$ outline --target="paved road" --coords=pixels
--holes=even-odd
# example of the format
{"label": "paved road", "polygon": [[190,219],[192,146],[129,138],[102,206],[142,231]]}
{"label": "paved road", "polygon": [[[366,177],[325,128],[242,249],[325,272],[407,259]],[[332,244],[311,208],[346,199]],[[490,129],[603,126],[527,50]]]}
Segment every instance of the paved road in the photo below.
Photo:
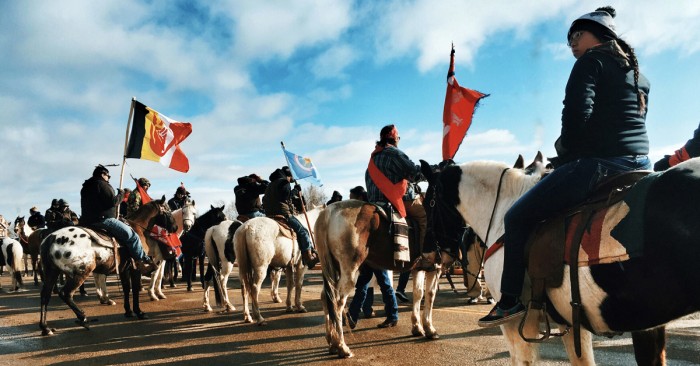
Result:
{"label": "paved road", "polygon": [[[328,354],[320,301],[321,280],[319,270],[307,274],[303,295],[308,314],[284,313],[284,305],[271,302],[267,285],[261,297],[264,317],[270,322],[265,327],[242,323],[240,294],[237,276],[230,280],[230,294],[237,309],[233,314],[206,313],[201,310],[202,290],[198,286],[194,292],[186,292],[183,285],[165,291],[168,299],[157,302],[147,301],[144,292],[141,297],[144,301],[143,308],[152,318],[138,321],[124,318],[115,277],[109,277],[109,291],[118,302],[117,306],[100,306],[89,283],[88,290],[91,296],[77,299],[90,318],[99,318],[88,331],[74,324],[74,315],[56,296],[52,299],[49,315],[49,325],[58,329],[57,335],[42,338],[38,326],[39,292],[30,282],[25,292],[6,293],[10,279],[6,272],[0,279],[3,288],[0,298],[0,365],[73,365],[78,361],[81,365],[136,364],[203,365],[216,364],[261,365],[327,364],[334,365],[415,365],[438,364],[483,365],[510,365],[505,345],[498,329],[483,329],[476,327],[476,319],[489,311],[489,305],[465,305],[465,289],[459,285],[460,294],[453,293],[443,279],[433,318],[442,339],[431,341],[410,336],[410,307],[401,303],[399,325],[393,328],[377,330],[376,326],[383,318],[361,319],[354,331],[345,335],[356,357],[341,361]],[[700,316],[696,315],[673,323],[668,332],[668,365],[700,365]],[[630,336],[622,336],[614,339],[595,338],[596,361],[602,365],[634,365]],[[555,340],[542,344],[542,365],[568,365],[567,359],[560,342]],[[381,299],[377,294],[374,308],[382,316]]]}

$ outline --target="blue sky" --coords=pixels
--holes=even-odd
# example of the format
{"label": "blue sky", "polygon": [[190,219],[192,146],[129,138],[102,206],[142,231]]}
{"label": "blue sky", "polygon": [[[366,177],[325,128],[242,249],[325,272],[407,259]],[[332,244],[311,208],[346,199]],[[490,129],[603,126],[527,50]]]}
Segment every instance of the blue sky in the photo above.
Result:
{"label": "blue sky", "polygon": [[[191,171],[185,175],[149,161],[127,160],[124,175],[150,178],[152,196],[171,195],[183,181],[203,212],[211,204],[232,203],[236,178],[254,172],[264,177],[285,163],[279,142],[283,140],[290,151],[312,158],[321,175],[327,196],[335,189],[347,197],[349,189],[363,183],[367,160],[382,126],[392,122],[399,127],[402,148],[416,163],[420,158],[436,163],[440,160],[443,104],[451,43],[455,43],[458,81],[464,86],[490,94],[477,110],[470,133],[455,157],[458,162],[480,159],[513,162],[519,153],[530,159],[540,150],[550,157],[559,131],[564,86],[574,61],[564,38],[571,22],[582,14],[609,3],[617,9],[617,30],[637,51],[642,71],[652,83],[647,124],[653,161],[681,146],[699,125],[696,85],[700,85],[700,1],[676,1],[662,7],[653,1],[610,1],[603,3],[571,1],[486,2],[480,1],[233,1],[212,3],[201,1],[122,1],[0,2],[0,168],[0,213],[11,219],[36,205],[44,212],[52,198],[65,198],[79,211],[79,189],[96,164],[121,163],[130,101],[132,97],[172,118],[193,123],[193,134],[180,146],[190,159]],[[113,185],[118,186],[119,167],[111,168]]]}

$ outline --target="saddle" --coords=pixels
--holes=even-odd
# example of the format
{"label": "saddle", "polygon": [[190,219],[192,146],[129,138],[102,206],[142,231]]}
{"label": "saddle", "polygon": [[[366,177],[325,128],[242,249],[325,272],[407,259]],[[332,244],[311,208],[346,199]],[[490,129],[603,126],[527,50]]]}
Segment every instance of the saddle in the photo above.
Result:
{"label": "saddle", "polygon": [[93,243],[104,247],[117,249],[120,247],[118,243],[115,238],[110,235],[107,231],[101,228],[89,227],[81,227],[84,231],[88,233]]}
{"label": "saddle", "polygon": [[[579,257],[584,234],[588,235],[590,240],[600,241],[600,237],[595,237],[591,227],[595,225],[603,225],[610,215],[617,224],[621,218],[619,213],[614,211],[614,206],[621,201],[638,181],[650,174],[650,171],[633,171],[614,176],[598,184],[586,201],[582,204],[544,221],[537,226],[526,245],[525,257],[528,261],[527,268],[532,287],[532,296],[529,308],[546,314],[547,288],[556,288],[562,286],[564,263],[570,264],[570,278],[572,293],[572,315],[574,334],[576,352],[580,357],[580,327],[582,322],[587,329],[592,329],[582,309],[578,275],[578,266],[613,262],[629,259],[629,255],[625,252],[625,248],[603,248],[606,243],[601,243],[598,252],[599,257],[592,256],[581,262]],[[523,335],[523,328],[530,317],[526,315],[522,320],[520,326],[521,337],[528,342],[540,342],[551,336],[560,336],[566,333],[551,335],[547,315],[543,314],[546,324],[546,329],[542,338],[528,338]],[[623,215],[629,213],[629,208],[625,205],[621,205],[628,210],[621,213]],[[538,317],[531,318],[539,322]],[[613,211],[612,216],[608,210]]]}
{"label": "saddle", "polygon": [[280,227],[280,232],[283,236],[292,240],[296,240],[296,233],[289,225],[286,218],[282,215],[276,215],[268,217],[270,218],[277,222]]}

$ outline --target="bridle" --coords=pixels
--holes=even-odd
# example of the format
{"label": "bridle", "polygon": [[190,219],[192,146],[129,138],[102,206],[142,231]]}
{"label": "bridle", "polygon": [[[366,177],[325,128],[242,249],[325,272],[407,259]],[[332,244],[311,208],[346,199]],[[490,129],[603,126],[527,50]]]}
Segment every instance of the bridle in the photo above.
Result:
{"label": "bridle", "polygon": [[[441,225],[439,235],[435,230],[435,223],[439,221],[443,223],[448,222],[448,223],[459,222],[461,227],[464,227],[464,221],[456,207],[449,205],[444,210],[437,206],[439,201],[443,201],[443,189],[441,179],[436,179],[431,192],[425,192],[430,194],[428,202],[429,211],[427,209],[428,223],[427,231],[433,234],[438,243],[438,252],[442,252],[440,244],[452,243],[449,248],[458,248],[462,236],[458,239],[453,236],[449,235],[446,225]],[[451,251],[444,251],[454,258],[457,256],[458,250],[453,253]]]}
{"label": "bridle", "polygon": [[487,229],[486,236],[484,239],[484,244],[485,242],[488,246],[488,239],[492,225],[500,195],[502,185],[504,176],[505,174],[510,168],[505,168],[501,173],[499,180],[499,184],[497,189],[496,196],[494,203],[494,204]]}

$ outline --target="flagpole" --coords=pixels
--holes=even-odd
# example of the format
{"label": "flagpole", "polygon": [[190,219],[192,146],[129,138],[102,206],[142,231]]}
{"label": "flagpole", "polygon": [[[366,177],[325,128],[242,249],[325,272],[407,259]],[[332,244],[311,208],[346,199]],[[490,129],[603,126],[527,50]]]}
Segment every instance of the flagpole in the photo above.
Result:
{"label": "flagpole", "polygon": [[[126,131],[125,136],[125,140],[123,157],[123,161],[121,167],[119,182],[119,190],[122,190],[123,186],[123,174],[124,176],[126,158],[128,145],[128,141],[130,129],[130,125],[131,125],[134,108],[135,101],[135,97],[132,97]],[[116,210],[116,216],[119,217],[119,210],[121,205],[117,205]]]}
{"label": "flagpole", "polygon": [[[309,221],[305,206],[304,201],[301,190],[300,189],[298,193],[302,208],[302,211],[306,220],[308,229],[312,242],[314,248],[316,248],[315,239],[314,234]],[[287,158],[286,152],[285,154],[284,152],[286,151],[285,146],[283,141],[281,141],[281,146],[283,150],[284,155],[288,165],[292,165],[291,164]],[[293,179],[295,184],[298,184],[296,180],[297,179]]]}

